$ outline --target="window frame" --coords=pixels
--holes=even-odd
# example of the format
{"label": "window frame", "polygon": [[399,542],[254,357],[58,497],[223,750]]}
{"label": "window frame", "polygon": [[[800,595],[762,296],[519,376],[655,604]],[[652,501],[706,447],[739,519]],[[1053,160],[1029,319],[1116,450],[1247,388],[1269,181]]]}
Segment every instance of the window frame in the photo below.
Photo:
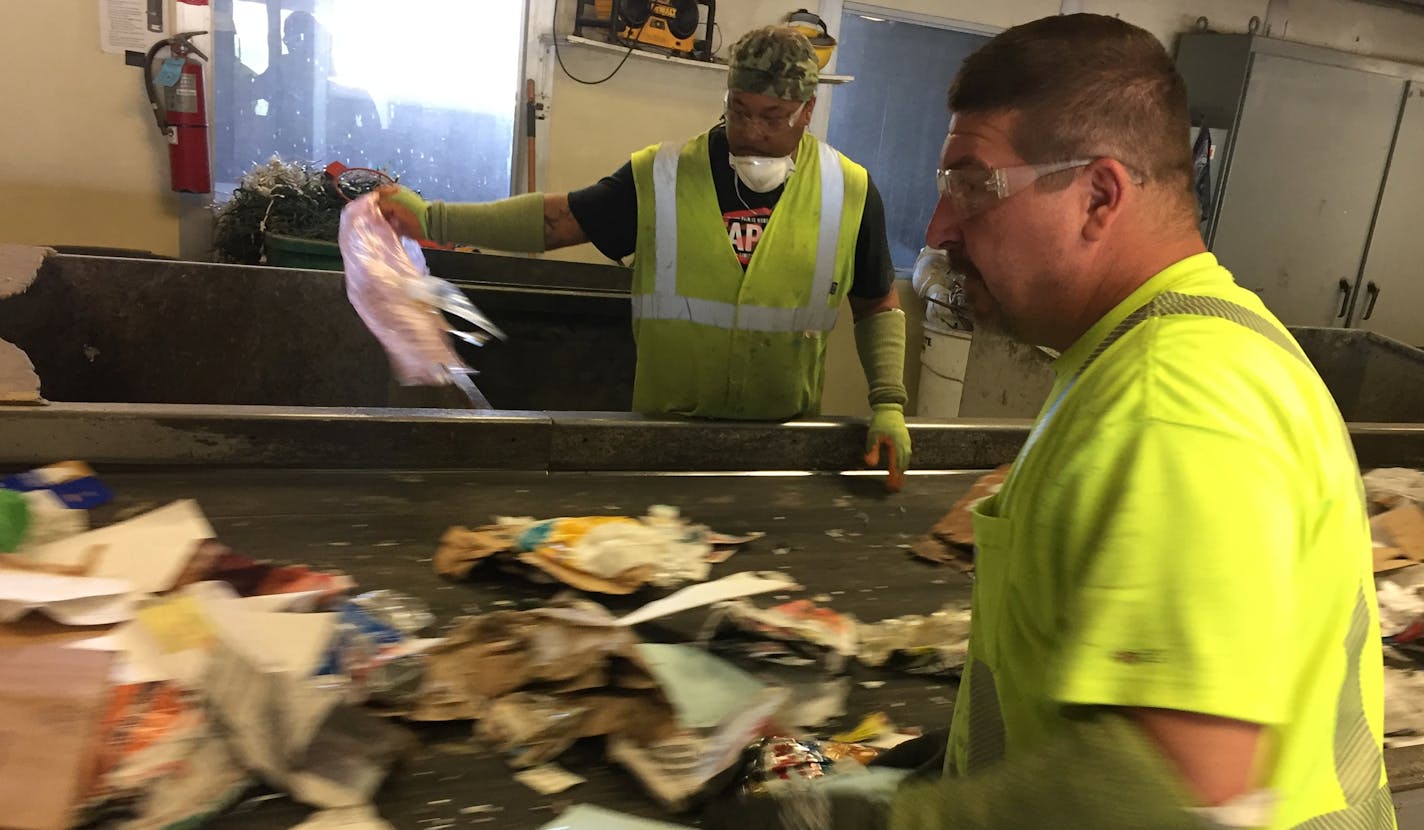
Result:
{"label": "window frame", "polygon": [[[820,0],[818,14],[826,23],[831,35],[839,40],[842,15],[847,12],[883,18],[892,21],[919,25],[956,32],[992,37],[1004,31],[1003,27],[885,7],[853,0]],[[811,119],[810,130],[824,141],[828,136],[830,119],[834,106],[835,86],[823,86],[818,93],[818,102]],[[895,267],[896,279],[910,279],[912,269]],[[830,74],[836,72],[837,50],[823,71]]]}
{"label": "window frame", "polygon": [[[549,118],[552,110],[551,101],[554,61],[552,42],[547,31],[553,20],[554,0],[524,0],[521,23],[524,35],[519,56],[520,80],[512,94],[514,111],[509,196],[542,190],[547,179]],[[212,204],[223,200],[231,194],[214,178],[214,192],[210,194],[174,194],[180,197],[178,215],[179,255],[184,260],[203,261],[210,259],[212,244]],[[178,2],[174,10],[174,31],[197,31],[205,33],[194,38],[194,43],[206,54],[213,54],[212,4],[198,6]],[[535,81],[535,99],[534,188],[529,187],[528,118],[525,91],[528,79]],[[216,111],[212,104],[214,97],[214,72],[209,64],[204,71],[204,95],[208,105],[209,165],[215,157],[214,148]]]}

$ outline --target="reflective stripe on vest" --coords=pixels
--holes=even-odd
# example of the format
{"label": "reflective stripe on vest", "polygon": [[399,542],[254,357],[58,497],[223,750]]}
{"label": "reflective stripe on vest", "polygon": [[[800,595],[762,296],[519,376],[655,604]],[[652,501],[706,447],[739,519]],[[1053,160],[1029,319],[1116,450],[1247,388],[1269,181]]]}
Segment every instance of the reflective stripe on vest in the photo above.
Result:
{"label": "reflective stripe on vest", "polygon": [[654,292],[632,296],[634,319],[681,320],[728,329],[769,332],[830,331],[835,325],[837,309],[828,305],[827,299],[832,293],[844,198],[844,176],[838,152],[827,144],[818,140],[821,198],[816,257],[811,288],[804,306],[793,308],[745,305],[680,296],[677,291],[678,229],[676,189],[681,148],[668,141],[660,145],[653,163],[654,196],[656,209]]}

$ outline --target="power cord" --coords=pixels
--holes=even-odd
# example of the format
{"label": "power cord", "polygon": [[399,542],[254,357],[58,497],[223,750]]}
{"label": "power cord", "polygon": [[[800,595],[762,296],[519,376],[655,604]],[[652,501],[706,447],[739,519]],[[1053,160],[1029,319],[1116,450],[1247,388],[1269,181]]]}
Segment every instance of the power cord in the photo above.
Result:
{"label": "power cord", "polygon": [[[553,20],[551,24],[551,37],[553,41],[556,60],[560,68],[567,77],[577,83],[590,86],[604,83],[614,77],[621,69],[636,48],[636,40],[646,25],[647,19],[638,27],[637,34],[633,37],[634,43],[630,44],[627,51],[618,64],[609,74],[598,80],[593,81],[581,78],[575,75],[567,68],[562,60],[557,33],[558,7],[559,0],[554,0],[553,7]],[[617,9],[615,1],[611,14],[610,27],[617,18]]]}

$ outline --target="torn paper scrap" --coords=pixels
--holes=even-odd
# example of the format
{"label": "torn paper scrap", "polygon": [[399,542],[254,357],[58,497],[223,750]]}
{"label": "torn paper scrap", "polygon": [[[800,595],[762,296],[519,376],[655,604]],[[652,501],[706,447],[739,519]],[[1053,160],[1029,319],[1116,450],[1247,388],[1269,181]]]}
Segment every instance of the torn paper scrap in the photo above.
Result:
{"label": "torn paper scrap", "polygon": [[776,571],[760,572],[739,572],[714,581],[690,586],[661,599],[650,603],[619,619],[616,624],[623,626],[635,625],[672,614],[726,600],[775,591],[799,590],[800,586],[789,575]]}
{"label": "torn paper scrap", "polygon": [[31,611],[39,611],[59,623],[78,626],[107,625],[133,619],[135,612],[132,586],[124,580],[59,575],[6,569],[0,571],[0,622],[13,622]]}
{"label": "torn paper scrap", "polygon": [[692,830],[686,825],[674,824],[638,817],[588,804],[578,804],[566,810],[551,822],[543,826],[540,830]]}
{"label": "torn paper scrap", "polygon": [[294,826],[291,830],[394,830],[393,825],[381,818],[373,806],[367,804],[322,810],[312,814],[304,821]]}
{"label": "torn paper scrap", "polygon": [[546,763],[539,766],[517,772],[513,776],[516,781],[544,795],[558,794],[587,781],[583,778],[552,763]]}
{"label": "torn paper scrap", "polygon": [[8,341],[0,340],[0,404],[37,404],[43,401],[40,381],[33,364],[26,352]]}
{"label": "torn paper scrap", "polygon": [[696,647],[678,644],[640,643],[637,647],[639,654],[673,705],[681,727],[701,729],[715,727],[763,689],[763,683],[731,663]]}
{"label": "torn paper scrap", "polygon": [[87,576],[104,577],[128,580],[139,593],[158,593],[171,589],[201,542],[214,536],[214,532],[194,500],[182,500],[126,521],[49,544],[15,556],[30,563],[58,566],[76,566],[92,562]]}
{"label": "torn paper scrap", "polygon": [[26,291],[36,278],[45,258],[56,253],[54,249],[48,247],[0,243],[0,300]]}

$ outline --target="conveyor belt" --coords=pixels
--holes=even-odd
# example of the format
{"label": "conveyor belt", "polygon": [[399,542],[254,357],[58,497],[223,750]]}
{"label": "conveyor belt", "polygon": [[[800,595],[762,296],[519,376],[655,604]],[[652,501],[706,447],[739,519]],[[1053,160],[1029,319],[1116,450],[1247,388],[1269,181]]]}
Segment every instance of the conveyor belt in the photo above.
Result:
{"label": "conveyor belt", "polygon": [[[856,469],[863,424],[831,419],[783,425],[663,421],[596,413],[480,413],[441,411],[61,404],[0,410],[0,463],[11,470],[68,457],[95,461],[118,495],[117,503],[94,517],[100,522],[180,498],[197,498],[225,543],[251,556],[345,570],[366,589],[385,587],[407,591],[428,601],[439,618],[543,602],[556,590],[493,574],[464,585],[438,579],[429,561],[440,533],[450,524],[477,524],[496,514],[551,515],[637,513],[654,503],[674,503],[690,517],[727,532],[762,530],[770,534],[713,571],[785,569],[806,585],[806,596],[829,595],[831,606],[866,620],[926,612],[968,597],[970,581],[952,569],[919,562],[902,549],[932,525],[983,469],[1011,460],[1027,431],[1024,422],[984,421],[913,424],[919,466],[949,471],[912,476],[903,494],[887,496],[878,477],[834,472]],[[470,742],[467,723],[419,727],[425,748],[379,795],[380,810],[395,826],[417,830],[446,826],[539,827],[565,805],[583,800],[642,815],[662,815],[628,774],[603,762],[597,741],[578,745],[562,760],[589,783],[556,797],[542,797],[514,782],[504,764]],[[856,680],[885,680],[883,688],[852,687],[846,720],[884,709],[901,725],[947,725],[954,685],[857,668]],[[1424,429],[1411,425],[1351,425],[1362,466],[1424,466]],[[217,826],[286,829],[307,812],[284,798],[246,804]],[[1424,793],[1424,747],[1386,753],[1397,803]],[[647,639],[685,641],[702,617],[695,613],[641,629]],[[650,600],[653,595],[607,603],[621,611]],[[484,803],[504,808],[497,813],[461,813]]]}
{"label": "conveyor belt", "polygon": [[[495,610],[497,601],[533,606],[556,594],[557,586],[538,586],[510,577],[492,575],[459,585],[436,576],[429,561],[439,535],[451,523],[482,523],[495,514],[536,516],[639,513],[654,503],[676,504],[691,518],[725,532],[761,530],[769,534],[714,569],[714,576],[738,570],[785,570],[807,588],[794,596],[830,595],[830,606],[866,620],[934,611],[948,602],[967,602],[971,582],[956,570],[923,563],[901,548],[922,534],[973,481],[973,474],[916,477],[899,496],[887,497],[878,481],[862,477],[554,475],[524,473],[259,471],[195,469],[184,471],[106,475],[118,498],[96,521],[190,496],[198,500],[223,541],[248,555],[347,571],[366,589],[392,588],[424,598],[443,622],[459,614]],[[427,830],[443,817],[459,828],[493,816],[492,828],[535,828],[550,820],[562,804],[584,801],[643,815],[666,817],[627,773],[603,761],[599,741],[585,741],[561,761],[589,782],[560,796],[543,797],[513,781],[506,765],[469,742],[469,723],[418,727],[426,748],[379,794],[381,814],[402,830]],[[883,679],[885,686],[872,690],[853,684],[844,726],[867,712],[884,709],[901,725],[947,726],[954,685],[857,667],[856,680]],[[307,811],[284,798],[244,807],[215,825],[228,828],[289,828]],[[691,612],[668,622],[639,628],[646,639],[682,642],[693,636],[703,612]],[[632,609],[657,593],[607,602],[614,609]],[[502,806],[503,812],[465,815],[459,810],[483,804]]]}

